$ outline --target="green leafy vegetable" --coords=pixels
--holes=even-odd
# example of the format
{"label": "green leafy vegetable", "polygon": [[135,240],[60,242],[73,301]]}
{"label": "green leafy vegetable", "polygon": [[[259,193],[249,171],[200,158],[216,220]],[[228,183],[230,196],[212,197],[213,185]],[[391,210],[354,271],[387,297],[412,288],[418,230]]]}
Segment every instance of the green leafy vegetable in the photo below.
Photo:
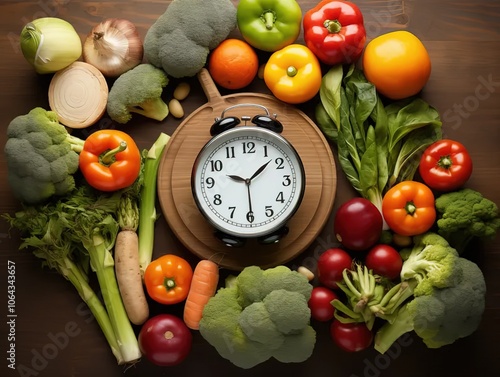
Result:
{"label": "green leafy vegetable", "polygon": [[323,77],[320,93],[320,101],[316,109],[316,120],[324,135],[336,144],[339,163],[351,185],[360,195],[368,199],[380,209],[383,196],[393,185],[405,180],[411,180],[416,172],[421,155],[427,146],[441,138],[441,122],[438,112],[421,98],[412,98],[390,103],[385,106],[379,97],[374,86],[368,82],[362,71],[352,65],[346,70],[337,65],[332,67]]}

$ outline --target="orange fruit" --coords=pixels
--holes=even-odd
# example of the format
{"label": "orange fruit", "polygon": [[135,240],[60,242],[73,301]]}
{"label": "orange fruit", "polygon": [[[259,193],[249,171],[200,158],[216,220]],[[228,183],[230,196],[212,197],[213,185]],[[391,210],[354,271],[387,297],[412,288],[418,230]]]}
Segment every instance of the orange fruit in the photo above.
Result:
{"label": "orange fruit", "polygon": [[379,93],[391,99],[396,100],[406,98],[414,95],[420,92],[426,84],[431,74],[431,61],[428,52],[420,39],[410,32],[404,31],[394,31],[376,37],[366,45],[362,61],[364,74],[368,81],[374,84]]}
{"label": "orange fruit", "polygon": [[259,65],[258,57],[254,49],[245,41],[237,39],[226,39],[217,46],[210,54],[208,62],[208,70],[213,80],[219,85],[227,89],[240,89],[250,84],[256,76],[258,71]]}

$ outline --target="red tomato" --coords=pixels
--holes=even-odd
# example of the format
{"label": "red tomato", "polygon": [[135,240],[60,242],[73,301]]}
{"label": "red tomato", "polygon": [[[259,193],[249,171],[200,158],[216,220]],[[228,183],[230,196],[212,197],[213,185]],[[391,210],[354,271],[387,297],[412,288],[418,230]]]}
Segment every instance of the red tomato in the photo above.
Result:
{"label": "red tomato", "polygon": [[325,322],[331,320],[334,316],[335,309],[331,303],[333,300],[338,298],[335,292],[325,287],[314,287],[312,291],[311,296],[308,302],[308,305],[311,311],[311,317],[318,321]]}
{"label": "red tomato", "polygon": [[369,347],[373,340],[373,333],[366,327],[365,323],[343,323],[335,319],[330,326],[330,334],[335,343],[342,349],[349,352],[355,352],[363,350]]}
{"label": "red tomato", "polygon": [[156,365],[163,366],[170,366],[177,365],[185,359],[191,350],[192,340],[192,335],[189,329],[181,319],[171,314],[159,314],[147,320],[142,327],[139,334],[138,340],[141,351],[149,361]]}
{"label": "red tomato", "polygon": [[318,260],[318,279],[326,287],[334,289],[338,288],[336,283],[342,280],[342,274],[345,269],[350,269],[352,266],[352,258],[347,252],[339,248],[331,248],[321,254]]}
{"label": "red tomato", "polygon": [[423,180],[430,188],[441,191],[451,191],[459,188],[467,182],[472,173],[472,160],[465,146],[459,142],[447,139],[443,139],[436,142],[427,147],[422,156],[419,166],[419,173]]}
{"label": "red tomato", "polygon": [[358,198],[354,198],[344,203],[338,210],[335,216],[334,223],[334,227],[337,239],[347,248],[355,251],[366,250],[379,241],[382,232],[383,224],[383,220],[382,215],[375,205],[365,198]]}
{"label": "red tomato", "polygon": [[376,274],[392,279],[399,277],[403,265],[403,261],[398,251],[391,246],[384,244],[378,244],[371,248],[367,254],[365,260],[365,265]]}

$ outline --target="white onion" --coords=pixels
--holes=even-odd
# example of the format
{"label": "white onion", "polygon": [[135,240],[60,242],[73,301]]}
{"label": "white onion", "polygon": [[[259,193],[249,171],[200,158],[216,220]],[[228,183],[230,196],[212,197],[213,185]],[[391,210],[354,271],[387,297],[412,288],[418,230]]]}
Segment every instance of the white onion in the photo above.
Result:
{"label": "white onion", "polygon": [[122,19],[112,18],[104,21],[93,28],[86,38],[83,45],[83,60],[99,69],[104,76],[109,77],[117,77],[141,63],[143,58],[143,45],[138,32],[134,24],[128,20]]}

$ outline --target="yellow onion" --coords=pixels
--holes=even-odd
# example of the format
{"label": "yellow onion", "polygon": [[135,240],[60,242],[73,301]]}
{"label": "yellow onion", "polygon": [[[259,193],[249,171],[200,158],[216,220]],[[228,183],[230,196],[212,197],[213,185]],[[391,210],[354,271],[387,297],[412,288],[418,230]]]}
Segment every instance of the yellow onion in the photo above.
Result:
{"label": "yellow onion", "polygon": [[79,35],[71,24],[63,19],[52,17],[44,17],[32,21],[26,24],[21,32],[20,39],[20,47],[25,58],[35,69],[37,73],[43,74],[56,72],[65,68],[77,60],[78,60],[82,53],[82,42]]}

